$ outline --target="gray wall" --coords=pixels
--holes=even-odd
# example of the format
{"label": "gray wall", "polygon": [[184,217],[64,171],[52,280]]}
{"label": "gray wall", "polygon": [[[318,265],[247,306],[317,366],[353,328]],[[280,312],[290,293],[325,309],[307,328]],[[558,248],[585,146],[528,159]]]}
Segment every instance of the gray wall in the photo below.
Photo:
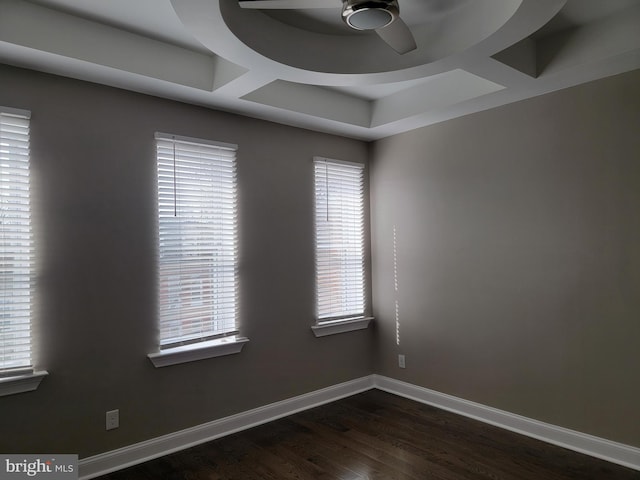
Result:
{"label": "gray wall", "polygon": [[[31,110],[32,171],[39,260],[37,338],[41,339],[37,364],[51,373],[36,392],[0,397],[0,451],[6,453],[78,452],[83,457],[102,452],[372,373],[371,330],[316,339],[309,328],[314,322],[313,155],[367,162],[366,143],[255,120],[73,80],[0,66],[0,105]],[[155,187],[155,131],[238,143],[241,333],[251,338],[241,354],[155,370],[146,356],[156,344]],[[120,408],[121,428],[107,432],[104,427],[105,411]]]}
{"label": "gray wall", "polygon": [[[0,398],[0,452],[70,452],[85,457],[375,372],[541,420],[640,447],[638,424],[640,339],[640,134],[640,72],[635,72],[396,136],[371,144],[325,135],[11,67],[0,67],[0,105],[31,109],[35,224],[38,236],[38,365],[51,371],[38,391]],[[239,144],[241,330],[252,340],[241,354],[155,370],[146,356],[156,343],[155,252],[155,166],[153,136],[155,130]],[[314,308],[312,158],[316,155],[365,162],[371,157],[375,329],[317,339],[310,332]],[[105,432],[104,411],[120,408],[121,428]],[[397,353],[407,354],[407,369],[397,369]]]}
{"label": "gray wall", "polygon": [[[443,123],[376,142],[371,151],[371,203],[374,313],[377,319],[377,372],[409,382],[536,419],[640,447],[640,375],[640,71],[622,75]],[[397,367],[397,353],[406,353],[406,370]],[[394,263],[394,229],[397,256]],[[397,274],[397,292],[394,285],[394,270]],[[399,329],[396,333],[396,300]]]}

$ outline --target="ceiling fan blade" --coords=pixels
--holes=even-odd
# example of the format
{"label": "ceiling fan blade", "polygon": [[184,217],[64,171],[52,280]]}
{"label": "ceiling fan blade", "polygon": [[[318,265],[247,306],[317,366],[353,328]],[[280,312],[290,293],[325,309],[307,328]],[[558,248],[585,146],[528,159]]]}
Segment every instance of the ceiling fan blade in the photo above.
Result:
{"label": "ceiling fan blade", "polygon": [[382,28],[375,30],[380,37],[399,54],[404,54],[416,49],[417,47],[414,37],[406,24],[398,17],[390,24]]}
{"label": "ceiling fan blade", "polygon": [[338,0],[239,0],[240,7],[250,9],[305,9],[328,8],[340,7],[342,1]]}

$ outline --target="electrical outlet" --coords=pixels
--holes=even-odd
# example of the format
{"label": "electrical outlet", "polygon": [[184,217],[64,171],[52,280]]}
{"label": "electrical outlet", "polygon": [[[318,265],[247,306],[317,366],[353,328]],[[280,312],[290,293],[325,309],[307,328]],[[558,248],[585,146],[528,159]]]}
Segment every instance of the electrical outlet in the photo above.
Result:
{"label": "electrical outlet", "polygon": [[405,355],[401,354],[399,354],[398,357],[398,364],[400,368],[405,368]]}
{"label": "electrical outlet", "polygon": [[119,427],[119,410],[115,409],[117,410],[107,411],[106,414],[106,430],[110,430],[115,429]]}

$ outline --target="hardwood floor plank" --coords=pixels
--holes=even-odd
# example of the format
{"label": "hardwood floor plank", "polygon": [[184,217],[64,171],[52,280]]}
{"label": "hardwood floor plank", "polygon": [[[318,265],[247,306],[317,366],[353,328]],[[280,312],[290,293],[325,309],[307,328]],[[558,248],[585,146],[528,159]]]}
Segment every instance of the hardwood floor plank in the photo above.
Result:
{"label": "hardwood floor plank", "polygon": [[288,417],[104,476],[100,480],[426,480],[640,480],[640,472],[603,461],[429,406],[377,390],[372,390],[336,402],[298,413]]}
{"label": "hardwood floor plank", "polygon": [[[343,450],[336,446],[335,442],[323,441],[309,429],[300,424],[284,419],[278,424],[291,430],[296,435],[281,436],[278,448],[285,456],[295,455],[299,461],[311,463],[318,471],[316,478],[328,478],[332,479],[341,478],[354,479],[361,478],[355,471],[347,467],[354,462],[345,462],[346,458],[343,454]],[[263,427],[264,436],[270,436],[273,429],[269,424]]]}
{"label": "hardwood floor plank", "polygon": [[[358,466],[358,471],[361,475],[365,474],[372,478],[405,478],[410,479],[421,478],[411,474],[411,466],[400,461],[395,458],[379,445],[367,439],[364,441],[355,433],[349,429],[341,430],[336,436],[336,431],[327,425],[317,424],[313,433],[320,439],[334,442],[353,454],[353,455],[361,460]],[[307,425],[312,423],[300,418],[300,422]]]}
{"label": "hardwood floor plank", "polygon": [[[370,414],[368,419],[363,417],[354,409],[349,409],[347,405],[343,405],[345,410],[339,413],[345,419],[342,427],[349,431],[348,435],[357,437],[359,442],[366,443],[384,451],[385,463],[397,469],[401,468],[415,470],[415,472],[404,471],[408,474],[412,474],[412,478],[423,478],[426,471],[432,478],[450,478],[453,473],[459,478],[465,478],[469,476],[480,479],[487,478],[493,478],[498,466],[494,465],[492,470],[484,471],[478,468],[479,463],[472,460],[478,454],[472,450],[464,455],[449,455],[450,450],[460,450],[459,442],[450,444],[447,449],[447,442],[443,442],[443,436],[433,436],[430,431],[417,432],[412,424],[403,427],[396,425],[395,421],[398,417],[397,412],[385,413],[384,409],[378,409],[375,414]],[[401,459],[411,465],[401,466],[389,459],[389,455]]]}

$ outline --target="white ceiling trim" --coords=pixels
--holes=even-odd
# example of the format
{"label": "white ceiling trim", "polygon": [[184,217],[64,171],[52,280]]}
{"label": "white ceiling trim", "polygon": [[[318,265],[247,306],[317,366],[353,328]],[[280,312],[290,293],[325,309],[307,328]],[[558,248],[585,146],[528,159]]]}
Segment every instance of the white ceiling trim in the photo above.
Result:
{"label": "white ceiling trim", "polygon": [[[331,64],[333,47],[342,45],[348,57],[360,51],[380,52],[379,39],[375,36],[331,35],[302,31],[258,11],[242,11],[233,0],[152,0],[150,4],[162,4],[152,24],[165,25],[174,33],[181,24],[185,30],[174,34],[175,42],[150,34],[148,24],[135,33],[130,19],[121,18],[116,4],[98,19],[42,6],[67,0],[0,0],[0,61],[11,64],[297,126],[367,140],[371,140],[626,71],[640,68],[640,1],[628,0],[614,11],[599,16],[589,12],[587,23],[541,36],[534,33],[560,13],[574,14],[581,0],[559,0],[480,0],[464,4],[456,10],[458,17],[443,17],[441,26],[459,34],[436,38],[420,26],[413,28],[419,44],[431,36],[434,41],[414,55],[400,56],[390,51],[370,56],[362,63],[345,66],[344,59]],[[319,64],[326,64],[326,69],[309,68],[308,51],[300,46],[313,41],[323,42],[324,48],[314,47]],[[489,30],[476,29],[469,23],[482,12],[489,13],[501,10],[503,17],[488,16]],[[274,45],[280,47],[294,41],[293,47],[270,58]],[[252,42],[270,43],[270,48],[249,47]],[[192,47],[187,36],[192,35],[203,45]],[[252,30],[256,38],[241,38]],[[77,5],[90,0],[75,0]]]}

